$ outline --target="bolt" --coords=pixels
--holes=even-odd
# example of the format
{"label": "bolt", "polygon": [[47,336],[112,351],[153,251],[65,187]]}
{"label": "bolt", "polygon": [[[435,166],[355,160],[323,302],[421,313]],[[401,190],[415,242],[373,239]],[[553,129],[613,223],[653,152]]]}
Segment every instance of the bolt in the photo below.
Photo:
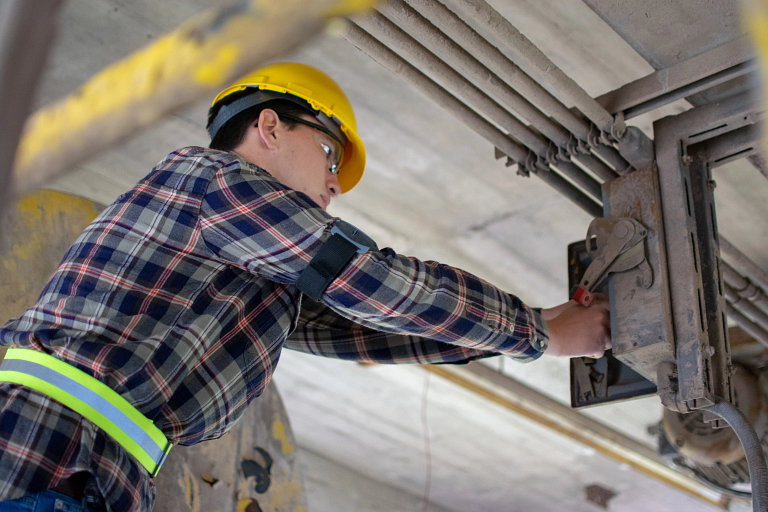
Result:
{"label": "bolt", "polygon": [[706,347],[705,352],[708,357],[712,357],[715,353],[715,347],[710,345]]}
{"label": "bolt", "polygon": [[692,162],[692,157],[689,155],[683,155],[682,160],[682,164],[685,166],[689,166]]}
{"label": "bolt", "polygon": [[618,223],[614,229],[614,233],[617,238],[622,239],[626,237],[630,231],[625,223]]}
{"label": "bolt", "polygon": [[707,187],[709,190],[710,191],[714,191],[717,185],[715,180],[711,179],[709,180],[707,180]]}

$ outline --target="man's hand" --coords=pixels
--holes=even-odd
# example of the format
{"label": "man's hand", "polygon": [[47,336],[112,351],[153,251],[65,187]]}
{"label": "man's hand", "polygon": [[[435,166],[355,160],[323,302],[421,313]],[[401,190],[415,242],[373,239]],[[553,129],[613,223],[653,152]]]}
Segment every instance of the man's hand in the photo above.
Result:
{"label": "man's hand", "polygon": [[585,307],[572,300],[553,308],[542,310],[542,316],[547,323],[550,337],[549,345],[545,353],[551,355],[565,357],[573,357],[586,356],[594,358],[602,357],[605,350],[611,348],[610,319],[610,309],[609,302],[606,296],[602,294],[594,294],[594,298],[590,306]]}

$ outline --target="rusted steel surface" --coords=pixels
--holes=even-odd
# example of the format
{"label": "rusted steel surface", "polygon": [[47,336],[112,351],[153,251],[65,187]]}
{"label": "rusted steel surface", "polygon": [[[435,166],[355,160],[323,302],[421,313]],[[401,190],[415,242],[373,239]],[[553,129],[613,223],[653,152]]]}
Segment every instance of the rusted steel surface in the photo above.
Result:
{"label": "rusted steel surface", "polygon": [[261,396],[253,401],[237,424],[226,434],[219,439],[200,443],[191,447],[177,446],[173,448],[155,480],[156,494],[155,512],[303,512],[307,511],[294,437],[281,399],[273,381]]}
{"label": "rusted steel surface", "polygon": [[[600,96],[596,100],[612,114],[624,111],[668,94],[685,88],[717,73],[724,72],[754,58],[755,53],[751,42],[748,37],[744,36],[714,49],[653,73]],[[734,69],[730,77],[736,76],[735,74],[745,70]],[[693,94],[692,90],[688,89],[688,94]],[[716,85],[713,81],[710,86]],[[754,69],[756,65],[749,68]]]}
{"label": "rusted steel surface", "polygon": [[70,96],[35,113],[27,123],[15,160],[14,178],[17,191],[25,191],[45,183],[78,163],[160,120],[169,114],[217,91],[237,78],[264,63],[290,51],[303,42],[320,33],[328,19],[348,14],[373,5],[374,0],[283,0],[279,2],[266,2],[262,0],[239,0],[232,4],[194,18],[153,44],[104,69]]}
{"label": "rusted steel surface", "polygon": [[659,193],[658,172],[655,167],[648,167],[631,173],[604,184],[603,190],[606,200],[605,205],[606,217],[630,217],[641,223],[647,230],[645,254],[653,273],[651,287],[640,286],[641,272],[639,268],[613,274],[609,280],[609,294],[611,302],[611,327],[613,343],[613,355],[649,380],[656,382],[656,366],[663,361],[673,362],[675,357],[668,282],[665,237]]}

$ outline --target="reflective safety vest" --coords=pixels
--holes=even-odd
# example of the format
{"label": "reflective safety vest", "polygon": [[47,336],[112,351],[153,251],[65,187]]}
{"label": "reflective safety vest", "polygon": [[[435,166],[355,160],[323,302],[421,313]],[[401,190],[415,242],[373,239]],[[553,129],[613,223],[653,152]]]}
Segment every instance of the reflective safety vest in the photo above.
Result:
{"label": "reflective safety vest", "polygon": [[47,396],[78,413],[106,432],[140,463],[145,467],[152,477],[156,475],[173,445],[156,426],[125,399],[106,385],[90,375],[50,355],[30,349],[9,349],[0,365],[0,381],[23,385]]}

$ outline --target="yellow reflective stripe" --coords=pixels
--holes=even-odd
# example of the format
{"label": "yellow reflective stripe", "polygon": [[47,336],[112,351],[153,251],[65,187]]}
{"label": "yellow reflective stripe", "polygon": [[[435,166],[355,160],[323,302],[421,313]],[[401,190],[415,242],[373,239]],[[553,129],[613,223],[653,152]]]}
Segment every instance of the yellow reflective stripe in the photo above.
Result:
{"label": "yellow reflective stripe", "polygon": [[[12,365],[14,360],[36,363],[74,382],[87,388],[116,408],[140,429],[157,445],[158,451],[167,455],[171,444],[158,428],[115,391],[93,377],[54,357],[37,351],[24,349],[9,349],[3,362]],[[36,376],[16,371],[0,370],[0,380],[20,384],[40,392],[58,401],[91,421],[110,435],[144,466],[150,474],[155,474],[164,457],[157,461],[148,454],[145,448],[124,432],[120,425],[116,424],[96,409],[78,397]]]}

